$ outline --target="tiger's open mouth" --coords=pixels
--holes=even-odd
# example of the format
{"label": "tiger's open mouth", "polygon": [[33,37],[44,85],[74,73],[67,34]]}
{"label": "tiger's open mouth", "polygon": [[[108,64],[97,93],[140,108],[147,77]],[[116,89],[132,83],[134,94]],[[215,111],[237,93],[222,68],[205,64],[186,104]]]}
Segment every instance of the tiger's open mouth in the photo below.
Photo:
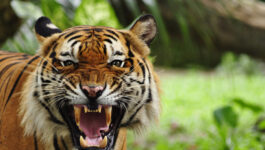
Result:
{"label": "tiger's open mouth", "polygon": [[100,105],[93,106],[93,108],[86,105],[71,105],[62,109],[62,113],[72,133],[72,138],[75,145],[79,150],[91,150],[89,149],[97,150],[95,149],[102,150],[108,150],[114,148],[114,147],[118,133],[118,129],[122,118],[124,113],[122,109],[112,106]]}

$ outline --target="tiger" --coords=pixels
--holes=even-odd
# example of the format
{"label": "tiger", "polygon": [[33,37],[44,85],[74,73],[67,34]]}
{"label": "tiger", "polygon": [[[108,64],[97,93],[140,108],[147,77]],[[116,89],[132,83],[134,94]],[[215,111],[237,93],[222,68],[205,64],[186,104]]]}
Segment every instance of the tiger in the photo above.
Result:
{"label": "tiger", "polygon": [[151,14],[139,16],[127,29],[118,29],[110,27],[83,25],[71,27],[62,31],[45,16],[40,17],[35,24],[35,35],[41,45],[34,56],[26,54],[14,52],[0,51],[0,150],[6,150],[126,150],[127,134],[128,129],[134,131],[136,135],[141,134],[159,121],[160,107],[159,80],[149,59],[150,45],[157,32],[157,25],[155,19]]}

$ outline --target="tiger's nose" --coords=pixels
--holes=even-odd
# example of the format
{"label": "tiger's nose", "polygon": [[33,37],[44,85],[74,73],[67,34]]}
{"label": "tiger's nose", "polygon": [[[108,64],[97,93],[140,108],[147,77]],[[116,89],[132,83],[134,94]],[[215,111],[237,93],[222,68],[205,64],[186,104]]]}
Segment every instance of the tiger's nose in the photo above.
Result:
{"label": "tiger's nose", "polygon": [[82,86],[82,89],[85,95],[89,98],[95,99],[95,98],[99,97],[102,93],[104,88],[101,86]]}

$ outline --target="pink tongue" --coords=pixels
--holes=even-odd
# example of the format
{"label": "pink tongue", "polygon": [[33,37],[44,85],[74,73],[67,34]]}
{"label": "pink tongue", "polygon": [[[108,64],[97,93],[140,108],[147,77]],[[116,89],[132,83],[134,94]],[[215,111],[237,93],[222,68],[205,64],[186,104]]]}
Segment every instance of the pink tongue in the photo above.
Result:
{"label": "pink tongue", "polygon": [[[95,112],[91,112],[85,113],[84,110],[82,110],[80,118],[80,127],[85,134],[86,136],[86,141],[89,143],[95,143],[92,145],[96,145],[100,143],[99,138],[101,136],[100,131],[108,129],[108,127],[106,124],[106,118],[105,113],[103,108],[101,112],[102,113]],[[99,140],[96,140],[97,139]]]}

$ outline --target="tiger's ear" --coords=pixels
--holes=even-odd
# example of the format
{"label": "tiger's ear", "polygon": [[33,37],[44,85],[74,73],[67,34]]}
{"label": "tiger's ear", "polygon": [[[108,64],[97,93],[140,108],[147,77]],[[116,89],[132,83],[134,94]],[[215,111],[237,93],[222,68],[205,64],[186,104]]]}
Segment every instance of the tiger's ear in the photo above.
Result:
{"label": "tiger's ear", "polygon": [[52,23],[50,19],[46,17],[43,16],[41,17],[36,21],[35,26],[35,30],[36,36],[39,42],[41,43],[47,38],[51,36],[56,33],[61,33],[62,31]]}
{"label": "tiger's ear", "polygon": [[152,15],[144,15],[136,19],[136,20],[130,29],[131,33],[132,32],[142,40],[148,45],[150,45],[150,44],[154,38],[157,32],[157,27],[155,19]]}

